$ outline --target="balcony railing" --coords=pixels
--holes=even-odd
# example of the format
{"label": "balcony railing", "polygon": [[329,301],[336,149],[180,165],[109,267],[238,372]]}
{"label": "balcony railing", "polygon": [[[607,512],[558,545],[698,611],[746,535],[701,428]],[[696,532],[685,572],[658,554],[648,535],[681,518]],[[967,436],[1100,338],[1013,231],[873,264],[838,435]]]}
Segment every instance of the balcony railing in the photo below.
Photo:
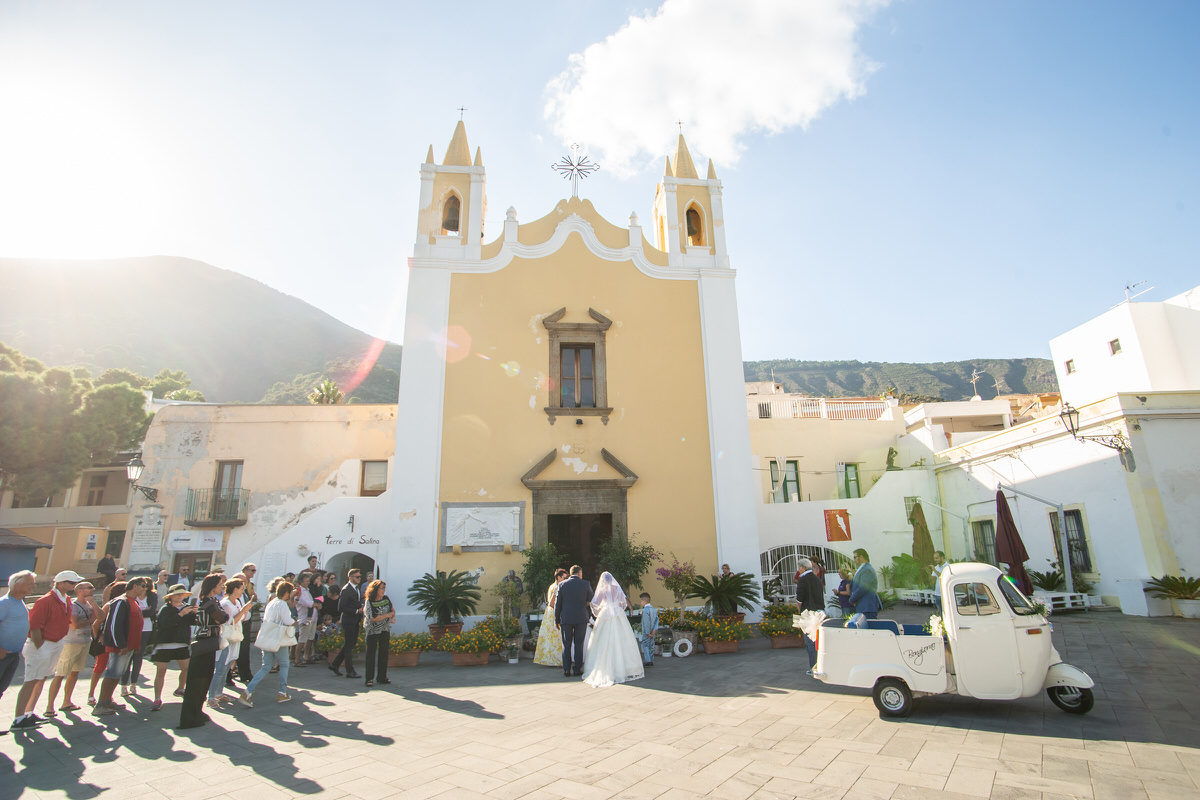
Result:
{"label": "balcony railing", "polygon": [[748,411],[751,417],[762,419],[782,419],[821,418],[835,420],[862,420],[871,421],[878,420],[887,409],[887,403],[881,400],[877,401],[845,400],[821,398],[793,398],[765,400],[757,396],[748,396]]}
{"label": "balcony railing", "polygon": [[250,492],[244,489],[188,489],[185,523],[195,527],[234,527],[246,524]]}

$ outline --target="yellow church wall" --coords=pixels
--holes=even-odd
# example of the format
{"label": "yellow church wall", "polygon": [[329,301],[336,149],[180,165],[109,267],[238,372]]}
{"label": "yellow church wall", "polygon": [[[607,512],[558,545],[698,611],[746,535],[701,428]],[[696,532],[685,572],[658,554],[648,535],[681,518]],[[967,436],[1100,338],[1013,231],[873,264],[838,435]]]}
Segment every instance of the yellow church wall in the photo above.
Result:
{"label": "yellow church wall", "polygon": [[[526,501],[525,542],[532,544],[532,495],[519,479],[553,448],[559,457],[537,477],[544,480],[610,479],[619,476],[600,456],[604,447],[640,477],[628,493],[628,527],[663,553],[694,560],[703,573],[717,570],[706,396],[697,283],[686,280],[660,280],[645,276],[632,264],[607,262],[591,254],[578,234],[572,234],[558,252],[536,261],[516,259],[502,270],[486,274],[454,274],[451,280],[449,326],[459,346],[451,349],[446,364],[439,501],[444,502]],[[544,410],[548,405],[549,336],[540,319],[566,306],[565,322],[591,322],[589,306],[614,321],[606,336],[607,392],[612,414],[606,427],[599,417],[562,416],[551,426]],[[461,555],[439,553],[436,568],[470,570],[483,565],[489,574],[480,584],[488,588],[510,568],[520,569],[520,554],[468,551]],[[520,241],[535,244],[550,238],[564,205],[552,214],[520,229]],[[586,216],[609,246],[628,246],[628,231],[600,222],[586,201]],[[648,589],[662,591],[654,579],[645,580]]]}

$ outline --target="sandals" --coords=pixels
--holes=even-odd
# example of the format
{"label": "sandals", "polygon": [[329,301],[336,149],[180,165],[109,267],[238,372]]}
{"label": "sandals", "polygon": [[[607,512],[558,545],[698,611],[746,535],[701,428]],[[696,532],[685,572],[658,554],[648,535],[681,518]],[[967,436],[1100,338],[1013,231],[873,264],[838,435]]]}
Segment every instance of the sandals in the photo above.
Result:
{"label": "sandals", "polygon": [[374,682],[368,679],[365,683],[366,687],[372,687],[374,684]]}
{"label": "sandals", "polygon": [[59,711],[65,712],[69,712],[78,711],[82,710],[80,706],[71,703],[60,707]]}
{"label": "sandals", "polygon": [[41,716],[46,717],[55,717],[57,712],[52,708],[44,711]]}
{"label": "sandals", "polygon": [[379,680],[379,683],[384,684],[390,684],[393,682],[389,679],[385,678]]}

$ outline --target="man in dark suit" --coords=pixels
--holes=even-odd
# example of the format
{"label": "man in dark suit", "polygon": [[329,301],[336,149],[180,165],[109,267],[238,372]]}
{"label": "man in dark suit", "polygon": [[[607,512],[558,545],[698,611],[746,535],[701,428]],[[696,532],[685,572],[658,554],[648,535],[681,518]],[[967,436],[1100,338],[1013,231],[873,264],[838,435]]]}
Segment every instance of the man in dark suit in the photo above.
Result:
{"label": "man in dark suit", "polygon": [[191,574],[189,565],[185,564],[179,567],[179,572],[168,576],[167,580],[168,586],[173,586],[178,584],[182,584],[190,591],[193,587],[193,580]]}
{"label": "man in dark suit", "polygon": [[[814,571],[812,563],[806,558],[802,558],[798,561],[801,574],[796,585],[796,595],[801,613],[808,611],[816,612],[824,610],[824,587]],[[808,656],[809,664],[809,669],[806,674],[811,675],[816,664],[817,654],[815,642],[801,631],[801,635],[804,641]]]}
{"label": "man in dark suit", "polygon": [[561,629],[563,642],[562,663],[565,677],[578,676],[583,675],[584,653],[584,642],[586,627],[591,615],[589,603],[593,596],[593,591],[590,583],[582,578],[582,568],[576,565],[571,567],[569,577],[559,586],[555,608],[555,621]]}
{"label": "man in dark suit", "polygon": [[341,675],[339,668],[344,661],[346,668],[346,678],[360,678],[352,663],[352,652],[358,641],[360,630],[360,623],[363,611],[363,599],[358,587],[361,580],[361,571],[353,568],[348,574],[348,582],[341,590],[338,608],[344,639],[343,648],[328,667],[337,675]]}

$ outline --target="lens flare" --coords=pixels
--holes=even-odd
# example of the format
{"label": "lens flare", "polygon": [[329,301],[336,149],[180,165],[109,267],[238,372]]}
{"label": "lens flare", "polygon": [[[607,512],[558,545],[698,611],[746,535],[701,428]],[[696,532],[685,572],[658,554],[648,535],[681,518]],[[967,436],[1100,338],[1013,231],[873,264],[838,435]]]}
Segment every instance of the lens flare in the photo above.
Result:
{"label": "lens flare", "polygon": [[442,333],[435,338],[435,343],[438,349],[438,354],[448,363],[455,363],[464,359],[471,353],[471,335],[459,325],[447,326]]}
{"label": "lens flare", "polygon": [[501,365],[505,373],[509,377],[515,377],[520,374],[520,364],[514,361],[501,363]]}

